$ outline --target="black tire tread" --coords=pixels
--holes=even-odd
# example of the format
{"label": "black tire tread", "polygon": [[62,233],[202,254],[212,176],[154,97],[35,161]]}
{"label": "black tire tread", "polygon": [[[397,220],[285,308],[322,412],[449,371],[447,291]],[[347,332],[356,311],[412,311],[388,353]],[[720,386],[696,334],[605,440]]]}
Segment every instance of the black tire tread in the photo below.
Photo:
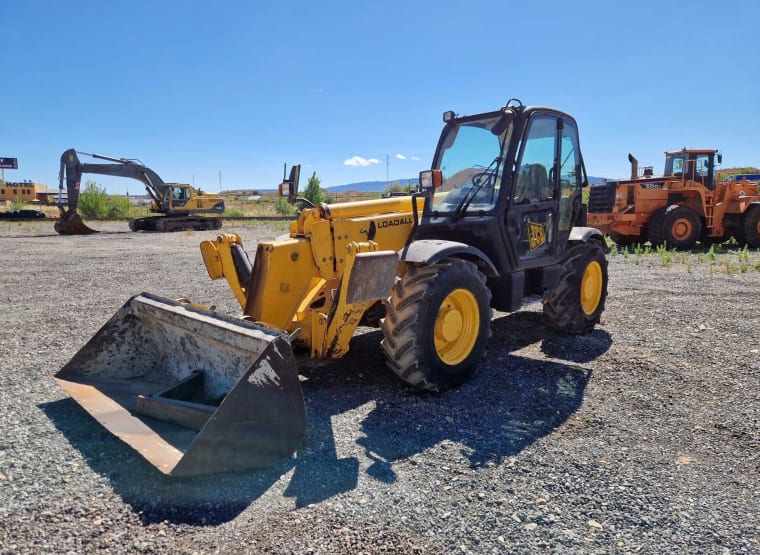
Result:
{"label": "black tire tread", "polygon": [[[490,306],[491,294],[485,283],[485,277],[472,263],[456,259],[451,259],[438,264],[426,265],[409,265],[407,272],[402,278],[398,278],[386,305],[386,316],[379,322],[384,336],[381,346],[385,354],[387,366],[401,379],[416,389],[435,392],[449,388],[460,383],[460,379],[446,379],[432,369],[432,362],[424,360],[425,356],[423,347],[420,340],[430,323],[422,321],[425,305],[437,286],[441,275],[456,266],[456,270],[469,275],[481,283],[483,292],[487,297],[489,324],[492,313]],[[486,341],[491,335],[491,329],[488,325]]]}
{"label": "black tire tread", "polygon": [[[558,282],[545,296],[543,308],[546,323],[551,328],[561,333],[571,335],[586,333],[590,331],[599,323],[606,299],[607,293],[607,262],[602,245],[597,241],[593,240],[569,246],[562,263],[562,272]],[[602,295],[597,309],[591,317],[585,315],[581,307],[580,285],[588,262],[596,260],[602,265],[603,277],[603,286]]]}
{"label": "black tire tread", "polygon": [[666,239],[665,221],[666,209],[667,208],[663,207],[654,212],[647,226],[647,237],[652,246],[658,246],[664,243]]}
{"label": "black tire tread", "polygon": [[745,212],[742,217],[741,226],[742,243],[747,245],[752,248],[760,248],[760,233],[758,233],[758,222],[760,219],[760,205],[755,204],[750,206]]}
{"label": "black tire tread", "polygon": [[[696,244],[702,233],[702,223],[700,217],[693,210],[686,206],[678,205],[670,205],[665,210],[665,219],[664,223],[665,241],[667,246],[680,249],[690,249]],[[692,236],[685,240],[681,241],[677,241],[672,234],[672,224],[680,217],[685,217],[691,221],[693,231]]]}

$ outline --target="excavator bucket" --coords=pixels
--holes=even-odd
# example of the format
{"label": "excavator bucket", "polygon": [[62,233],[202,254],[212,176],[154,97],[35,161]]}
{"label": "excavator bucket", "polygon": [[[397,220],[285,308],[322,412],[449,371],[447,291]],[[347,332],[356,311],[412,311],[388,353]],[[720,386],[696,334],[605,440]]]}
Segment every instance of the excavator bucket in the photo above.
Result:
{"label": "excavator bucket", "polygon": [[112,433],[128,444],[163,473],[173,476],[182,476],[268,467],[289,456],[296,450],[305,433],[306,413],[296,364],[287,334],[250,322],[231,318],[145,293],[130,299],[53,378],[81,406]]}
{"label": "excavator bucket", "polygon": [[80,215],[76,212],[68,212],[62,216],[60,220],[54,223],[54,228],[57,233],[64,235],[83,235],[97,233],[99,232],[90,228],[84,223]]}

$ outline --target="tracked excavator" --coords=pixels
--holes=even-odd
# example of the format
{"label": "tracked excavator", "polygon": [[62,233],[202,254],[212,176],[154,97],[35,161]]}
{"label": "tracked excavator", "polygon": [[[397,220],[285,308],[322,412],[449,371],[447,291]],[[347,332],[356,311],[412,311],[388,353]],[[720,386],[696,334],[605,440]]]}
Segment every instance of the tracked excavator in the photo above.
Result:
{"label": "tracked excavator", "polygon": [[[204,213],[224,213],[224,201],[220,195],[196,193],[190,185],[164,182],[158,174],[140,162],[136,160],[79,152],[71,148],[62,154],[59,177],[59,190],[63,193],[65,181],[67,196],[66,202],[59,200],[60,219],[53,226],[59,234],[69,235],[97,233],[86,225],[77,211],[82,174],[97,174],[131,178],[141,181],[152,200],[150,211],[162,215],[129,220],[129,226],[132,231],[153,231],[216,230],[221,228],[222,220],[218,217],[203,216]],[[85,154],[94,158],[110,161],[110,164],[94,163],[82,163],[77,154]]]}
{"label": "tracked excavator", "polygon": [[[607,293],[606,247],[601,232],[584,226],[581,190],[586,181],[576,122],[570,115],[547,107],[528,107],[513,98],[500,110],[462,117],[447,111],[431,169],[421,173],[419,190],[409,196],[303,207],[286,236],[258,244],[252,265],[238,234],[223,234],[199,246],[210,279],[225,279],[242,310],[239,317],[224,316],[198,304],[173,301],[145,293],[132,297],[55,377],[60,386],[101,423],[163,472],[175,476],[266,467],[296,451],[307,425],[294,348],[315,359],[337,359],[345,355],[360,324],[382,329],[381,349],[392,373],[418,391],[438,392],[461,384],[476,371],[491,336],[492,310],[514,312],[530,301],[542,302],[547,326],[565,334],[586,334],[599,323]],[[298,201],[299,166],[294,166],[278,190],[294,204]]]}

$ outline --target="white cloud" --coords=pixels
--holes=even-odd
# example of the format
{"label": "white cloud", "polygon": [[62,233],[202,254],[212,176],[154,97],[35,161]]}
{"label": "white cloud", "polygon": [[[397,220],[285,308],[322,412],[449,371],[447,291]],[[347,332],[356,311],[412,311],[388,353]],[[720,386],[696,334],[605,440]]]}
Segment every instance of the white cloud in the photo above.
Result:
{"label": "white cloud", "polygon": [[412,156],[414,157],[409,158],[414,161],[418,161],[421,159],[418,157]]}
{"label": "white cloud", "polygon": [[401,154],[396,154],[395,157],[400,160],[404,160],[408,158],[405,155]]}
{"label": "white cloud", "polygon": [[369,159],[366,159],[360,156],[354,156],[344,161],[344,165],[358,167],[366,167],[372,165],[379,164],[379,160],[373,158]]}

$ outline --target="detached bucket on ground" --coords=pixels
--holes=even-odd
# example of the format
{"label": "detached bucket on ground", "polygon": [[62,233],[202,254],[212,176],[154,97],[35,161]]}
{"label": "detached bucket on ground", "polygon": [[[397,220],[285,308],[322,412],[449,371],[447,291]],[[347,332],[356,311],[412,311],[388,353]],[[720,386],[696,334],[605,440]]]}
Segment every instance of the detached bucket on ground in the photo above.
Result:
{"label": "detached bucket on ground", "polygon": [[81,406],[112,433],[128,444],[164,474],[181,476],[269,467],[296,451],[305,433],[306,416],[296,363],[286,335],[259,325],[201,310],[173,301],[144,293],[130,299],[53,378]]}

